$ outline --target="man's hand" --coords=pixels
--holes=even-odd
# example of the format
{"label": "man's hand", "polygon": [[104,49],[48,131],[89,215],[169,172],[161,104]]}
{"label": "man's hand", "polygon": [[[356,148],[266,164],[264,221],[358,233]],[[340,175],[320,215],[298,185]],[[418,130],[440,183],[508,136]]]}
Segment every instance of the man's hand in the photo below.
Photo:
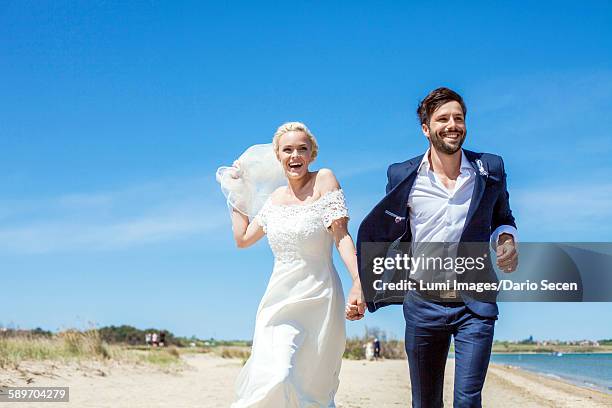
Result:
{"label": "man's hand", "polygon": [[498,237],[498,243],[496,251],[497,259],[497,266],[503,271],[507,273],[515,271],[518,265],[518,254],[514,240],[514,238],[511,234],[503,233]]}
{"label": "man's hand", "polygon": [[354,282],[348,297],[348,301],[345,309],[346,319],[351,321],[358,320],[364,317],[365,313],[366,307],[361,286],[359,279],[354,281]]}

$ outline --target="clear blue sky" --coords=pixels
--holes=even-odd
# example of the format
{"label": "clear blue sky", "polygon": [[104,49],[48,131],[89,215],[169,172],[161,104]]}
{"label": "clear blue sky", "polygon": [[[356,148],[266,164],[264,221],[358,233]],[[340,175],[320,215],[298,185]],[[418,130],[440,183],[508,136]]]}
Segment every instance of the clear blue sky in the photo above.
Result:
{"label": "clear blue sky", "polygon": [[[295,119],[308,123],[322,147],[315,167],[333,168],[347,194],[353,236],[362,217],[384,194],[386,166],[422,153],[427,147],[413,112],[419,99],[436,86],[448,85],[463,94],[469,107],[467,148],[501,154],[505,159],[511,199],[522,241],[612,241],[612,161],[612,48],[611,7],[609,2],[438,2],[429,7],[420,2],[295,2],[206,4],[199,2],[31,2],[5,1],[0,4],[0,187],[0,324],[31,328],[85,327],[88,323],[164,327],[180,335],[223,338],[251,338],[256,308],[271,271],[272,257],[265,241],[247,250],[237,250],[232,243],[228,213],[213,175],[217,166],[229,164],[249,145],[269,142],[278,124]],[[543,338],[610,338],[611,304],[505,304],[495,331],[498,339]],[[362,333],[364,325],[378,326],[401,338],[403,331],[402,313],[398,307],[380,311],[361,322],[348,324],[349,335]],[[347,274],[339,261],[335,262],[348,289]]]}

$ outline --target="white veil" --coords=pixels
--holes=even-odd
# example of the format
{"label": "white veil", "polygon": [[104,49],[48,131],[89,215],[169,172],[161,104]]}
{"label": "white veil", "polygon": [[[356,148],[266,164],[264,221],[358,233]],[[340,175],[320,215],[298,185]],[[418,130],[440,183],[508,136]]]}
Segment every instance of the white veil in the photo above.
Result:
{"label": "white veil", "polygon": [[284,172],[273,150],[272,144],[258,144],[250,147],[238,158],[239,168],[224,166],[218,168],[216,174],[216,180],[220,183],[222,192],[226,197],[228,205],[251,218],[257,214],[271,193],[280,186],[287,184]]}

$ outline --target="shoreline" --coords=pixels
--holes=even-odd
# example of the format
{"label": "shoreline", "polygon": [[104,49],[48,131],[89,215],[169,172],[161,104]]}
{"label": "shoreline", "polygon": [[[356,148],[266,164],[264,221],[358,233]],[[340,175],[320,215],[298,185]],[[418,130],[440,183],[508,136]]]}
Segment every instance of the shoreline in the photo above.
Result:
{"label": "shoreline", "polygon": [[[559,372],[552,370],[548,371],[537,367],[530,367],[521,365],[514,362],[506,361],[495,361],[491,360],[489,365],[494,365],[506,367],[514,369],[518,369],[544,377],[553,379],[582,388],[601,392],[608,395],[612,395],[612,388],[597,378],[590,378],[587,376],[583,377],[578,375],[567,374],[563,372]],[[492,355],[501,355],[505,356],[516,355],[537,355],[550,356],[552,353],[492,353]],[[563,355],[587,355],[608,354],[612,354],[612,353],[589,353],[576,352],[572,353],[563,353]]]}
{"label": "shoreline", "polygon": [[[493,351],[490,355],[519,355],[523,354],[538,355],[550,355],[556,353],[556,352],[529,351],[504,352]],[[565,355],[577,355],[600,354],[611,354],[612,356],[612,351],[591,351],[587,352],[573,351],[568,352],[559,352]]]}
{"label": "shoreline", "polygon": [[524,373],[547,379],[590,391],[598,392],[604,395],[608,395],[612,396],[612,390],[607,389],[605,385],[600,385],[591,383],[568,376],[522,367],[517,365],[491,362],[488,366],[500,369],[518,370]]}
{"label": "shoreline", "polygon": [[[490,363],[487,380],[491,379],[505,383],[510,387],[515,388],[519,394],[529,394],[531,399],[541,402],[543,406],[577,407],[582,406],[612,406],[612,393],[608,393],[598,388],[589,387],[582,384],[578,384],[558,376],[525,369],[520,367],[496,363]],[[487,386],[485,382],[485,390]]]}

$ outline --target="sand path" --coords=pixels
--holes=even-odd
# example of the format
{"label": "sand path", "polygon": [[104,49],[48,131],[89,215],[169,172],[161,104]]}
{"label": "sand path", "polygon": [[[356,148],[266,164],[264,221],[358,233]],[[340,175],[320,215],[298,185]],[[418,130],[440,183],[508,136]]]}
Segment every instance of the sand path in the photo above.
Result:
{"label": "sand path", "polygon": [[[205,354],[183,355],[186,366],[181,371],[165,372],[156,369],[145,371],[144,367],[124,366],[95,363],[84,365],[61,365],[53,368],[47,363],[24,363],[22,372],[4,372],[0,374],[0,385],[26,385],[29,380],[29,386],[70,386],[70,403],[54,403],[53,407],[67,406],[89,408],[113,407],[146,408],[159,407],[203,407],[207,408],[228,407],[233,399],[233,383],[241,367],[240,360],[225,359]],[[577,387],[520,370],[497,366],[491,366],[485,387],[482,404],[486,407],[519,407],[523,408],[560,407],[612,407],[612,396]],[[406,361],[396,360],[373,362],[344,360],[341,374],[341,383],[336,400],[339,408],[363,408],[410,407],[410,388]],[[448,360],[445,387],[445,406],[452,407],[453,360]],[[51,407],[46,403],[20,403],[18,407]],[[14,403],[0,403],[0,406],[17,407]]]}

